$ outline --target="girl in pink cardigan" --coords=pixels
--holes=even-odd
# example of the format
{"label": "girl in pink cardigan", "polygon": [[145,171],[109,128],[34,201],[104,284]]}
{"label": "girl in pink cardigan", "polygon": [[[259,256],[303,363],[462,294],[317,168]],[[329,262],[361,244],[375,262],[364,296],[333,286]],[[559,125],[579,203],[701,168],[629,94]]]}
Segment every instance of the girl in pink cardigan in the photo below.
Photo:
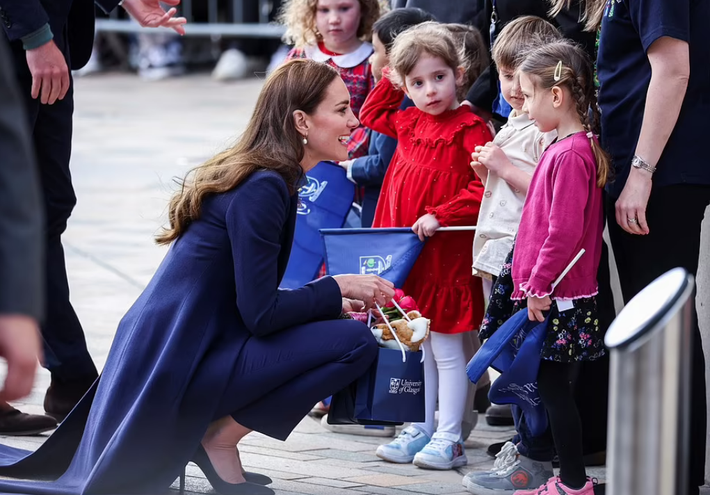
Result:
{"label": "girl in pink cardigan", "polygon": [[[514,492],[518,495],[536,495],[540,493],[564,493],[570,495],[593,495],[593,481],[586,477],[582,452],[582,430],[571,384],[579,361],[598,359],[604,354],[603,333],[599,326],[596,298],[598,288],[596,276],[601,256],[603,223],[602,190],[607,180],[611,163],[591,131],[589,108],[596,114],[592,65],[583,50],[567,42],[561,41],[548,44],[529,54],[519,68],[520,88],[525,99],[524,110],[542,132],[557,131],[558,139],[545,150],[534,173],[523,210],[521,222],[515,245],[495,285],[481,334],[488,337],[516,310],[527,307],[529,319],[541,322],[548,318],[548,333],[542,348],[537,388],[550,420],[550,427],[560,461],[560,476],[552,478],[538,490]],[[582,248],[586,252],[554,289],[552,284]]]}

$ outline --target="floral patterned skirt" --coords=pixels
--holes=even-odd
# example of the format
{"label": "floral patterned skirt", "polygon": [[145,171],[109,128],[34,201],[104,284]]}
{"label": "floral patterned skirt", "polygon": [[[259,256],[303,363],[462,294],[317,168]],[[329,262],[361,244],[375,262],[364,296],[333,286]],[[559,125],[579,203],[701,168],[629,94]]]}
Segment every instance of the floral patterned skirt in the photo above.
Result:
{"label": "floral patterned skirt", "polygon": [[[604,333],[599,326],[596,297],[574,299],[574,308],[561,312],[557,308],[556,300],[552,302],[548,322],[548,333],[541,352],[541,359],[562,362],[589,361],[602,357],[605,353],[603,342]],[[527,300],[511,300],[514,289],[512,274],[513,249],[511,250],[492,289],[488,307],[480,331],[480,339],[487,339],[506,321],[517,311],[526,308]]]}

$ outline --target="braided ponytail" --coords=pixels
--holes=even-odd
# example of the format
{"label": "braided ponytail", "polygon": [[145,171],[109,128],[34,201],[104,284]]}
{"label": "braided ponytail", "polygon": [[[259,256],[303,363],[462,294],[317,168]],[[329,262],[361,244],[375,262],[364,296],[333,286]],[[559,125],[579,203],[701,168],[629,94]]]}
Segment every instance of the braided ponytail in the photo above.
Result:
{"label": "braided ponytail", "polygon": [[611,178],[611,160],[609,156],[603,149],[593,134],[598,131],[599,113],[596,99],[592,66],[587,55],[580,47],[567,41],[556,41],[542,46],[529,54],[520,66],[522,72],[536,76],[543,88],[549,89],[555,86],[567,87],[575,102],[577,114],[589,139],[596,160],[597,170],[597,187],[604,187]]}

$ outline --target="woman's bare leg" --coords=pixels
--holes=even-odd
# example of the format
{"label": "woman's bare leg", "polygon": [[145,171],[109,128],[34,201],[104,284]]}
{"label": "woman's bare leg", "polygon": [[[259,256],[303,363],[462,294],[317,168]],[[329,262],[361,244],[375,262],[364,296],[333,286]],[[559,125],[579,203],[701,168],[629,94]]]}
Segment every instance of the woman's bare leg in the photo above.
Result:
{"label": "woman's bare leg", "polygon": [[216,472],[223,481],[230,483],[241,483],[245,482],[243,471],[236,446],[242,438],[252,431],[236,422],[231,416],[226,416],[210,424],[201,442]]}

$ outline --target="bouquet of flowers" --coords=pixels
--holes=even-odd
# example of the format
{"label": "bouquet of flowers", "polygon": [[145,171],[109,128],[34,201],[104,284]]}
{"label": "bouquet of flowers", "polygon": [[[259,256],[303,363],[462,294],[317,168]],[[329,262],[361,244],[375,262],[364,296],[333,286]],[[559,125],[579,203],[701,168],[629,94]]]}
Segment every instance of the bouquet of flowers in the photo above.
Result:
{"label": "bouquet of flowers", "polygon": [[[419,351],[421,345],[426,339],[429,333],[430,321],[422,316],[415,301],[411,296],[407,296],[401,289],[396,289],[394,299],[382,308],[381,312],[373,313],[374,319],[374,325],[371,330],[380,346],[400,350],[398,341],[412,352]],[[367,324],[372,323],[373,317],[366,313],[347,313],[350,317]]]}

